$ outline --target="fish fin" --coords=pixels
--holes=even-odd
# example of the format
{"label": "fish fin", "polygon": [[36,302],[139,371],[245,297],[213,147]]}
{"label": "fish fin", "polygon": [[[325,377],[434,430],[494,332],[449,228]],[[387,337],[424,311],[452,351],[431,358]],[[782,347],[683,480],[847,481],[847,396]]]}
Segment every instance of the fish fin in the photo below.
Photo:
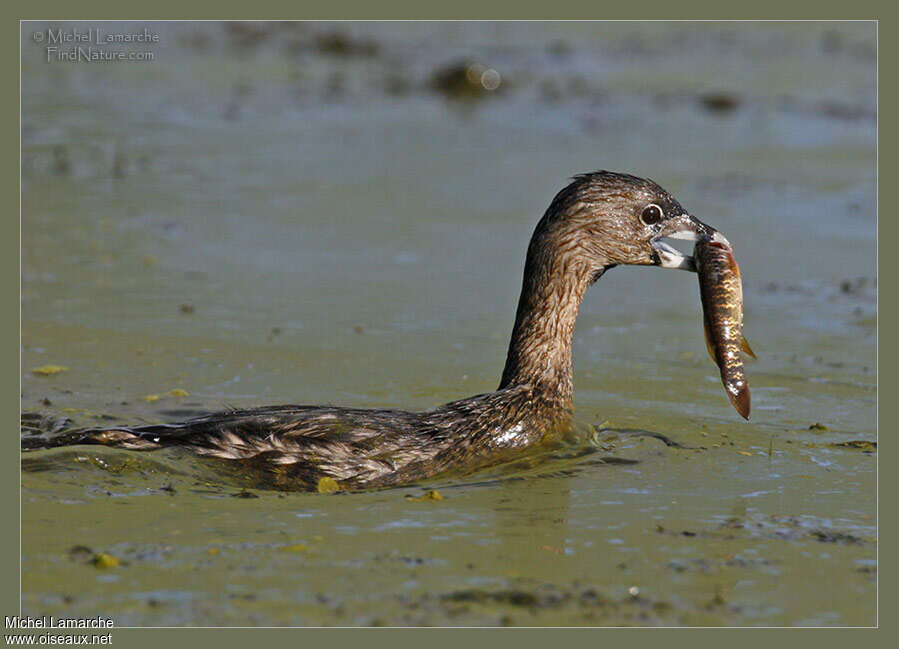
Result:
{"label": "fish fin", "polygon": [[748,387],[745,387],[735,394],[728,393],[728,395],[732,404],[735,409],[745,420],[749,420],[750,416],[750,393]]}
{"label": "fish fin", "polygon": [[714,346],[711,340],[708,323],[704,318],[703,322],[704,328],[704,337],[708,354],[713,361],[717,366],[717,360],[715,354]]}
{"label": "fish fin", "polygon": [[733,272],[737,279],[741,279],[741,273],[738,265],[736,261],[735,257],[731,251],[728,255],[727,262],[730,269]]}
{"label": "fish fin", "polygon": [[757,356],[752,349],[745,336],[741,336],[741,347],[742,351],[751,357],[752,359],[757,360]]}

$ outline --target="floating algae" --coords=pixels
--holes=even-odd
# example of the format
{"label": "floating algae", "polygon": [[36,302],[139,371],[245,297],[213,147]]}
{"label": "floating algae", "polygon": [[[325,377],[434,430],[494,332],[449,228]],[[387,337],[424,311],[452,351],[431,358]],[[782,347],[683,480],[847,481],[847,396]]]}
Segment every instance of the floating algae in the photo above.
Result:
{"label": "floating algae", "polygon": [[408,501],[413,502],[439,501],[443,501],[443,496],[436,490],[430,490],[420,496],[405,495],[405,499]]}
{"label": "floating algae", "polygon": [[91,560],[91,563],[96,567],[102,569],[106,569],[118,567],[122,565],[120,560],[113,556],[105,553],[96,553]]}
{"label": "floating algae", "polygon": [[62,372],[68,371],[69,367],[58,365],[45,365],[31,369],[32,374],[43,376],[53,376]]}
{"label": "floating algae", "polygon": [[306,552],[307,548],[306,544],[298,543],[298,544],[294,544],[282,546],[278,548],[280,552],[301,553]]}

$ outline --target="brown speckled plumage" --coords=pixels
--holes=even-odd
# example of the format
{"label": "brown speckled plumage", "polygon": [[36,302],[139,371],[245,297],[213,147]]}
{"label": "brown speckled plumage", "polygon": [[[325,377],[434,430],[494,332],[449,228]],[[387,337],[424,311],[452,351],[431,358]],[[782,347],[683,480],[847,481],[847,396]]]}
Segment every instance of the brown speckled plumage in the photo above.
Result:
{"label": "brown speckled plumage", "polygon": [[[445,404],[430,411],[368,410],[322,406],[280,406],[218,412],[180,423],[74,431],[48,439],[22,441],[25,449],[76,444],[98,444],[139,451],[179,446],[198,455],[249,464],[268,475],[272,487],[286,489],[313,489],[321,477],[333,478],[345,489],[393,486],[417,481],[454,469],[472,470],[497,463],[563,432],[570,422],[573,396],[571,342],[579,306],[587,288],[609,268],[621,264],[673,266],[661,261],[657,239],[678,232],[704,233],[714,232],[685,212],[669,193],[650,180],[603,171],[579,176],[557,195],[535,229],[528,249],[521,295],[501,383],[497,391]],[[648,204],[658,205],[664,213],[661,222],[646,224],[640,216]]]}

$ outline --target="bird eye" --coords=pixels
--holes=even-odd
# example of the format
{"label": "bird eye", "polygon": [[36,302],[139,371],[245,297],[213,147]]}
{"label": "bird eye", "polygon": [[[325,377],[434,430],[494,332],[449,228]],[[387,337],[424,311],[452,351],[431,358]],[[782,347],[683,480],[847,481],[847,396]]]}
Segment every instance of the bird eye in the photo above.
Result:
{"label": "bird eye", "polygon": [[660,207],[654,204],[651,204],[645,207],[641,215],[641,221],[647,225],[653,225],[657,223],[661,220],[663,213]]}

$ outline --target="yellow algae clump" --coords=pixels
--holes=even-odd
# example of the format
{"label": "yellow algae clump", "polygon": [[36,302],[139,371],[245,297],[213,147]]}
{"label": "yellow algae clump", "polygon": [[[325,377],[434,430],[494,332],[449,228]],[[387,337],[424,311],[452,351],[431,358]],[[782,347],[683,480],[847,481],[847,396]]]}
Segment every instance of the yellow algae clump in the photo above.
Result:
{"label": "yellow algae clump", "polygon": [[185,397],[190,396],[189,392],[180,388],[176,388],[169,391],[168,395],[172,397]]}
{"label": "yellow algae clump", "polygon": [[97,553],[92,558],[91,562],[95,567],[105,569],[117,567],[121,565],[121,561],[113,556],[105,553]]}
{"label": "yellow algae clump", "polygon": [[285,545],[279,548],[280,551],[285,552],[301,553],[307,551],[307,545],[300,543],[298,544]]}
{"label": "yellow algae clump", "polygon": [[150,394],[140,398],[143,399],[141,400],[151,403],[158,401],[161,397],[157,394]]}
{"label": "yellow algae clump", "polygon": [[438,501],[443,501],[443,496],[436,490],[430,490],[420,496],[405,495],[405,499],[408,501],[413,502]]}
{"label": "yellow algae clump", "polygon": [[68,371],[69,367],[58,365],[45,365],[33,369],[30,371],[34,374],[42,376],[53,376],[62,372]]}
{"label": "yellow algae clump", "polygon": [[738,451],[738,455],[739,454],[747,456],[752,456],[752,454],[751,452],[743,451]]}
{"label": "yellow algae clump", "polygon": [[336,480],[330,477],[321,477],[317,483],[317,489],[318,493],[333,493],[340,490],[340,485]]}

